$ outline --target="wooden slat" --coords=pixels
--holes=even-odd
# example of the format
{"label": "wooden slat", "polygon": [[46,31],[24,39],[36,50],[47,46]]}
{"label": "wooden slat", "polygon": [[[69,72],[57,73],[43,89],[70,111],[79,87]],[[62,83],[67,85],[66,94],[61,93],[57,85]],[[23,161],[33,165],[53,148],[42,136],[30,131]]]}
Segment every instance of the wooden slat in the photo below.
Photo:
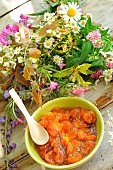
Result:
{"label": "wooden slat", "polygon": [[10,11],[19,6],[28,1],[29,0],[18,0],[20,1],[16,0],[1,0],[0,3],[0,16],[1,16],[8,12],[9,11]]}
{"label": "wooden slat", "polygon": [[[13,134],[11,135],[11,139],[10,143],[12,143],[12,142],[17,144],[17,147],[10,153],[8,157],[10,159],[14,159],[12,160],[16,161],[25,156],[26,154],[27,156],[27,152],[24,142],[24,133],[26,125],[26,120],[24,124],[25,125],[21,125],[21,124],[16,127],[13,131]],[[30,102],[26,103],[26,107],[27,107],[30,114],[32,115],[32,114],[37,108],[37,107],[34,102],[31,106],[30,103],[28,103]],[[0,170],[1,170],[5,168],[4,159],[4,158],[0,160]],[[0,113],[3,114],[4,114],[4,110],[3,112]],[[2,128],[0,124],[0,129]]]}
{"label": "wooden slat", "polygon": [[[91,160],[86,163],[79,168],[73,169],[74,170],[102,170],[100,169],[107,170],[111,170],[113,166],[113,139],[111,144],[110,132],[112,132],[113,124],[113,120],[110,121],[110,117],[109,117],[108,113],[112,115],[112,119],[113,117],[113,111],[112,113],[113,107],[113,103],[111,104],[105,108],[101,110],[102,115],[105,123],[105,131],[103,140],[101,145],[99,149],[95,155],[96,156],[93,156]],[[40,165],[33,160],[29,155],[28,155],[16,162],[17,166],[18,164],[19,170],[31,170],[29,169],[37,170],[41,170],[41,169]],[[21,145],[21,140],[20,142],[20,146],[23,145],[23,142]],[[46,170],[48,170],[47,167]],[[21,152],[21,147],[20,150]],[[108,154],[109,152],[109,156]],[[112,123],[109,123],[110,122]]]}
{"label": "wooden slat", "polygon": [[[87,0],[84,7],[83,8],[85,13],[90,13],[92,15],[92,19],[96,21],[94,22],[96,22],[103,25],[104,27],[108,27],[110,30],[110,32],[113,32],[113,23],[112,25],[113,19],[113,0],[106,0],[108,1],[102,0]],[[112,34],[113,36],[113,33]]]}
{"label": "wooden slat", "polygon": [[[93,1],[91,0],[87,0],[84,6],[83,7],[84,12],[87,13],[91,13],[94,21],[95,20],[98,23],[103,25],[104,26],[109,28],[112,35],[113,30],[112,17],[113,2],[112,0],[108,0],[107,3],[103,0],[97,0]],[[43,0],[39,0],[38,2],[34,0],[31,0],[31,1],[25,4],[12,12],[6,16],[5,16],[2,18],[0,18],[0,31],[9,23],[13,23],[13,19],[14,20],[18,21],[19,19],[20,14],[22,13],[24,14],[31,13],[39,11],[43,8],[46,8],[46,6],[43,2]],[[1,0],[4,1],[6,0]],[[24,1],[26,0],[22,0]]]}
{"label": "wooden slat", "polygon": [[0,33],[1,31],[7,24],[11,24],[15,22],[14,21],[18,22],[20,18],[20,14],[27,14],[37,12],[42,10],[40,9],[46,8],[47,4],[46,6],[44,2],[42,1],[44,0],[38,0],[40,1],[31,0],[33,1],[30,1],[24,4],[18,8],[14,10],[8,14],[1,18],[0,19]]}
{"label": "wooden slat", "polygon": [[[113,157],[113,151],[111,154],[112,149],[107,142],[109,138],[108,136],[109,134],[109,128],[113,128],[113,124],[112,123],[112,127],[109,127],[107,123],[108,121],[108,114],[107,110],[109,110],[113,117],[112,109],[113,111],[113,103],[109,105],[108,104],[113,101],[113,96],[111,96],[110,101],[108,100],[105,101],[107,102],[103,104],[105,105],[102,105],[104,108],[101,107],[101,111],[105,122],[105,133],[103,142],[99,150],[93,159],[83,166],[82,166],[83,168],[80,170],[85,170],[84,167],[86,168],[89,167],[93,166],[97,166],[96,167],[96,170],[100,170],[100,166],[103,170],[104,166],[101,162],[105,162],[106,166],[107,168],[107,166],[111,168],[112,167]],[[25,148],[24,139],[24,131],[23,129],[25,128],[26,124],[24,125],[20,125],[17,127],[15,129],[11,137],[11,142],[15,142],[17,144],[17,148],[9,154],[9,159],[14,159],[15,162],[16,160],[19,167],[19,170],[29,170],[29,168],[35,168],[32,170],[34,170],[39,167],[39,165],[33,162],[32,158],[29,156],[26,157],[29,161],[28,160],[29,164],[27,164],[25,157],[23,160],[23,157],[27,155],[26,146]],[[100,96],[104,96],[110,93],[113,85],[113,83],[111,83],[105,86],[104,82],[100,82],[102,83],[99,83],[96,90],[91,90],[85,94],[85,98],[94,103],[102,97]],[[30,107],[29,108],[29,112],[32,113],[36,110],[37,106],[35,104]],[[110,153],[112,157],[108,158],[109,157],[104,158],[106,153],[106,151],[107,149]],[[4,166],[3,158],[0,162],[0,169],[3,169],[5,165]],[[101,164],[99,163],[96,165],[95,164],[98,159],[100,159],[101,163]],[[109,166],[107,163],[108,159],[109,161]],[[101,155],[102,153],[103,157],[101,158]],[[29,102],[28,104],[27,108],[29,106]],[[101,160],[104,159],[105,159],[105,161]],[[105,106],[106,104],[106,108]],[[89,168],[88,170],[90,170]]]}
{"label": "wooden slat", "polygon": [[107,85],[106,85],[104,81],[101,82],[96,86],[90,90],[85,94],[85,99],[89,100],[90,101],[96,105],[99,109],[101,109],[110,103],[113,102],[113,88],[112,90],[113,83],[111,83]]}

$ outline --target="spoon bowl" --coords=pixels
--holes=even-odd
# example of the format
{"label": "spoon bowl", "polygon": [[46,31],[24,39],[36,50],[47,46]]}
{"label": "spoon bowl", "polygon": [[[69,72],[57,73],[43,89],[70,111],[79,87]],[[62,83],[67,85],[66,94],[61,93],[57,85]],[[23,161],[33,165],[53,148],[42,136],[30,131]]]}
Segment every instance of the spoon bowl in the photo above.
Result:
{"label": "spoon bowl", "polygon": [[27,110],[25,106],[19,96],[13,88],[10,90],[9,91],[9,92],[14,101],[24,115],[26,119],[28,124],[31,137],[34,142],[39,145],[43,145],[43,144],[47,143],[48,139],[49,141],[49,136],[47,132],[39,123],[34,120],[32,116],[31,117]]}

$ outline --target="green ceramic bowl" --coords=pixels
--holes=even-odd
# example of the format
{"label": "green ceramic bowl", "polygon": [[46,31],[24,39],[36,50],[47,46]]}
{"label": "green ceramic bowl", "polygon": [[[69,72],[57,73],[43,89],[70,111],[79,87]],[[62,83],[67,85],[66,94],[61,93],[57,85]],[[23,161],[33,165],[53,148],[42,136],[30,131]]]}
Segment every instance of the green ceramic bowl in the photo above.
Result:
{"label": "green ceramic bowl", "polygon": [[103,119],[100,112],[95,105],[94,105],[90,102],[86,100],[79,97],[62,97],[50,101],[45,104],[34,112],[33,116],[36,121],[39,121],[42,116],[48,112],[52,110],[52,108],[59,106],[60,107],[64,107],[73,108],[80,107],[91,110],[95,112],[97,117],[96,125],[98,134],[96,145],[95,147],[90,154],[83,159],[75,163],[67,165],[60,165],[62,166],[52,165],[47,163],[43,160],[41,158],[35,149],[35,147],[34,143],[31,138],[29,132],[28,127],[26,127],[25,134],[25,141],[26,147],[28,151],[28,152],[33,159],[39,164],[51,169],[66,170],[72,169],[80,166],[85,163],[95,154],[99,147],[102,141],[104,130],[104,124]]}

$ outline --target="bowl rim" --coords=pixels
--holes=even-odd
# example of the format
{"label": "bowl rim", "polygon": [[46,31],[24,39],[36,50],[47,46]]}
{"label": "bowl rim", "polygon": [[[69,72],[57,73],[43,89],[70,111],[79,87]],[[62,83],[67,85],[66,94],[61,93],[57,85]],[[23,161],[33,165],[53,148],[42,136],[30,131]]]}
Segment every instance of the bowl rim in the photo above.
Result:
{"label": "bowl rim", "polygon": [[97,151],[100,146],[101,143],[104,135],[104,121],[100,111],[99,110],[95,105],[86,99],[84,99],[80,97],[62,97],[58,98],[51,100],[44,104],[35,111],[32,116],[35,117],[36,113],[37,114],[39,113],[43,106],[43,109],[47,107],[50,102],[51,105],[51,103],[56,101],[62,98],[64,100],[68,98],[69,101],[69,99],[74,100],[81,100],[91,105],[96,111],[97,113],[98,111],[98,115],[101,121],[101,133],[98,141],[95,147],[91,152],[91,153],[86,156],[86,157],[79,161],[72,164],[64,165],[54,165],[46,163],[43,159],[44,162],[42,162],[42,160],[37,159],[32,152],[29,147],[29,142],[28,138],[29,134],[28,126],[26,127],[25,132],[25,142],[26,148],[30,156],[38,163],[39,163],[39,164],[51,169],[61,169],[61,170],[70,168],[70,169],[78,167],[82,165],[91,159],[93,156]]}

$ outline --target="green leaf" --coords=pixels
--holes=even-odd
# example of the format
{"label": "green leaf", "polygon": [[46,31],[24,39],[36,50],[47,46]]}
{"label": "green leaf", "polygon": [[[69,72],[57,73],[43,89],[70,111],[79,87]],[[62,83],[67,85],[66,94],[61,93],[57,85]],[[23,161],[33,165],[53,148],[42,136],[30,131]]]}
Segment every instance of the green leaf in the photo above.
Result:
{"label": "green leaf", "polygon": [[85,36],[88,36],[86,35],[90,32],[91,22],[91,18],[89,17],[85,26]]}
{"label": "green leaf", "polygon": [[74,75],[72,78],[72,82],[74,83],[77,79],[77,75]]}
{"label": "green leaf", "polygon": [[77,80],[79,84],[84,86],[85,87],[89,87],[87,86],[91,84],[91,82],[85,82],[82,77],[78,74],[77,75]]}
{"label": "green leaf", "polygon": [[80,54],[81,56],[80,52],[75,52],[77,51],[73,49],[72,53],[72,57],[69,57],[66,62],[66,67],[68,68],[74,66],[76,66],[81,63],[81,61]]}
{"label": "green leaf", "polygon": [[36,13],[28,14],[26,15],[32,16],[36,16],[43,15],[46,11],[47,13],[47,8],[46,10],[42,10],[42,11]]}
{"label": "green leaf", "polygon": [[71,68],[68,68],[60,71],[54,74],[53,76],[59,78],[68,77],[71,73],[72,75],[73,70],[72,66]]}
{"label": "green leaf", "polygon": [[66,63],[66,67],[78,66],[78,65],[83,63],[86,59],[87,58],[89,53],[91,52],[92,47],[92,43],[89,41],[83,41],[82,49],[81,53],[79,52],[75,52],[73,49],[72,57],[71,57],[68,59],[67,59]]}
{"label": "green leaf", "polygon": [[92,47],[92,43],[89,41],[84,41],[82,47],[82,55],[83,59],[85,59],[91,51]]}
{"label": "green leaf", "polygon": [[109,29],[105,29],[107,30],[100,30],[101,35],[104,36],[107,34]]}
{"label": "green leaf", "polygon": [[87,75],[88,74],[92,74],[93,72],[92,71],[88,69],[91,65],[92,64],[86,64],[88,63],[84,64],[83,64],[77,67],[76,69],[83,74]]}
{"label": "green leaf", "polygon": [[100,58],[98,59],[93,62],[92,61],[91,67],[98,66],[103,66],[104,64],[104,62],[102,58]]}
{"label": "green leaf", "polygon": [[58,2],[54,2],[48,1],[48,2],[52,8],[53,7],[54,7],[58,5]]}

